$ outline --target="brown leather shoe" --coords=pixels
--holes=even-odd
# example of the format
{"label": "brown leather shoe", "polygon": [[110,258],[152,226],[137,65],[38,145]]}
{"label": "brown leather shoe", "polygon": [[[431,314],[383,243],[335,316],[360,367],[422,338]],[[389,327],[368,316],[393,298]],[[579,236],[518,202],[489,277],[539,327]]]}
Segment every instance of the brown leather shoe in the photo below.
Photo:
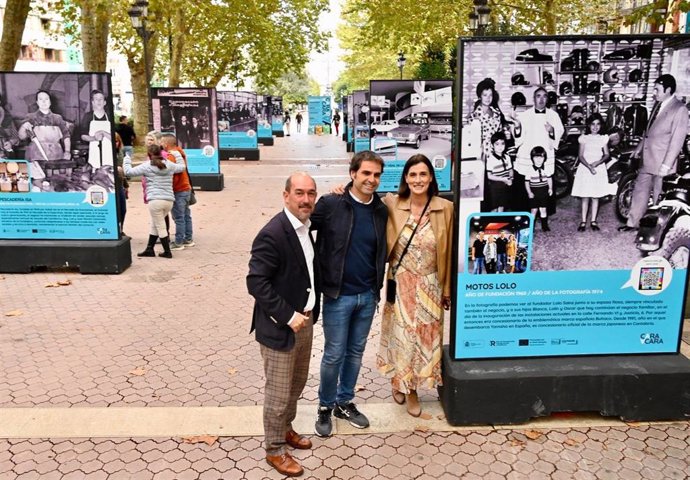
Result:
{"label": "brown leather shoe", "polygon": [[406,395],[407,405],[407,413],[414,417],[419,417],[422,411],[420,403],[418,399],[417,392],[414,390],[410,390],[410,394]]}
{"label": "brown leather shoe", "polygon": [[312,449],[312,442],[307,438],[299,434],[293,430],[289,430],[286,434],[286,442],[292,447],[296,449]]}
{"label": "brown leather shoe", "polygon": [[267,455],[266,458],[267,463],[276,469],[281,474],[291,477],[301,476],[304,472],[304,471],[300,464],[288,453],[274,456]]}

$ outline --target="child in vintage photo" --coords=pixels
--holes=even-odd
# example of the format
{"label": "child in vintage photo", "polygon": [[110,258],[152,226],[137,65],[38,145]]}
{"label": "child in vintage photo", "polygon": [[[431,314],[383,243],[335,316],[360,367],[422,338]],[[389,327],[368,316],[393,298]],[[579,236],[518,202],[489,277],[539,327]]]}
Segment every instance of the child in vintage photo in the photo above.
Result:
{"label": "child in vintage photo", "polygon": [[572,196],[581,197],[581,222],[577,228],[580,232],[585,230],[588,214],[590,214],[590,228],[594,231],[600,231],[597,221],[599,205],[599,199],[608,195],[615,193],[608,181],[608,176],[606,164],[609,158],[608,135],[601,134],[604,124],[603,117],[598,113],[594,113],[587,118],[585,134],[579,137],[579,164],[576,171],[572,191]]}
{"label": "child in vintage photo", "polygon": [[545,149],[541,146],[536,146],[530,152],[532,167],[531,171],[525,178],[525,185],[529,200],[529,206],[532,214],[536,220],[538,212],[541,220],[542,231],[551,231],[548,225],[547,210],[548,200],[553,192],[553,186],[552,177],[545,174],[544,168],[547,154]]}
{"label": "child in vintage photo", "polygon": [[487,157],[486,167],[491,203],[493,210],[500,212],[504,211],[506,206],[510,204],[511,189],[513,178],[513,170],[511,158],[506,154],[506,137],[503,131],[497,131],[491,136],[492,154]]}

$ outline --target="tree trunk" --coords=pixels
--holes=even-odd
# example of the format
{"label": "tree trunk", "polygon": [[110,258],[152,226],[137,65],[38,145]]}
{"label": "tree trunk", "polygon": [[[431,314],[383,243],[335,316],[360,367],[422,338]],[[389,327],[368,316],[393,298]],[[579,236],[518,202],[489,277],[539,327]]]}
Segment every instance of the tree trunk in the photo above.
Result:
{"label": "tree trunk", "polygon": [[22,37],[27,17],[30,10],[30,4],[31,0],[7,0],[6,5],[3,22],[2,35],[0,42],[0,71],[13,71],[20,53]]}
{"label": "tree trunk", "polygon": [[180,84],[181,69],[185,46],[185,42],[187,34],[184,12],[180,9],[176,9],[173,14],[172,23],[172,30],[171,39],[172,43],[168,87],[178,87]]}
{"label": "tree trunk", "polygon": [[557,31],[557,20],[556,16],[555,7],[556,0],[546,0],[545,4],[544,13],[544,17],[546,29],[545,35],[555,35]]}
{"label": "tree trunk", "polygon": [[143,59],[139,61],[135,62],[131,56],[127,56],[128,64],[131,75],[131,81],[133,96],[133,110],[132,114],[134,119],[134,123],[133,127],[137,136],[136,138],[137,144],[143,144],[144,138],[148,131],[148,113],[149,91],[147,87],[144,63]]}
{"label": "tree trunk", "polygon": [[106,70],[107,44],[109,29],[109,15],[105,4],[97,0],[89,0],[81,2],[81,12],[81,33],[82,51],[85,71],[90,72],[102,72]]}

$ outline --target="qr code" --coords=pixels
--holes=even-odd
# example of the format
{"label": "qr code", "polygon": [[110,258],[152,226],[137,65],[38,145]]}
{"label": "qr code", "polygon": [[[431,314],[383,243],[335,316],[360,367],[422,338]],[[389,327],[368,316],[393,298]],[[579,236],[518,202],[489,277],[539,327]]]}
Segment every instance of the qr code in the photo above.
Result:
{"label": "qr code", "polygon": [[662,290],[664,270],[664,267],[644,267],[640,269],[639,290],[653,291],[654,290]]}

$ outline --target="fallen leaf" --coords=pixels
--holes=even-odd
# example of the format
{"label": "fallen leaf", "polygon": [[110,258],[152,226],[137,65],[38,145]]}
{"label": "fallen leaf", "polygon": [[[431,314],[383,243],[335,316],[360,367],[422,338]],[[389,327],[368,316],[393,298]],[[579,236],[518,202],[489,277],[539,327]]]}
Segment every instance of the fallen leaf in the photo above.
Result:
{"label": "fallen leaf", "polygon": [[4,280],[6,278],[4,276],[0,275],[0,280]]}
{"label": "fallen leaf", "polygon": [[68,286],[72,284],[71,280],[62,280],[57,282],[59,286]]}
{"label": "fallen leaf", "polygon": [[129,372],[130,375],[138,376],[142,376],[145,375],[146,371],[143,367],[137,367]]}
{"label": "fallen leaf", "polygon": [[543,433],[535,430],[528,430],[524,432],[525,436],[531,440],[535,440],[543,436]]}
{"label": "fallen leaf", "polygon": [[204,277],[201,275],[195,275],[194,274],[193,279],[200,279]]}
{"label": "fallen leaf", "polygon": [[426,412],[424,412],[420,414],[420,418],[426,420],[430,420],[432,417],[432,415]]}
{"label": "fallen leaf", "polygon": [[643,424],[639,422],[625,422],[627,426],[632,427],[634,428],[639,427]]}
{"label": "fallen leaf", "polygon": [[192,444],[202,443],[206,443],[207,445],[211,446],[218,440],[219,436],[203,435],[197,436],[182,437],[183,443]]}
{"label": "fallen leaf", "polygon": [[575,440],[571,438],[567,438],[564,442],[566,444],[572,446],[578,445],[580,443]]}
{"label": "fallen leaf", "polygon": [[444,414],[439,414],[438,416],[437,414],[437,419],[440,420],[445,420],[445,418],[446,418]]}
{"label": "fallen leaf", "polygon": [[363,385],[357,384],[355,387],[355,392],[357,392],[365,390],[365,387]]}
{"label": "fallen leaf", "polygon": [[24,312],[21,310],[17,309],[5,313],[4,315],[8,317],[14,317],[23,315]]}
{"label": "fallen leaf", "polygon": [[235,368],[229,368],[228,371],[229,374],[232,375],[233,375],[237,373],[237,369]]}
{"label": "fallen leaf", "polygon": [[57,283],[49,283],[45,285],[45,288],[53,288],[61,286]]}
{"label": "fallen leaf", "polygon": [[430,430],[429,427],[421,425],[417,425],[414,427],[414,431],[423,432],[427,432]]}
{"label": "fallen leaf", "polygon": [[526,444],[527,443],[523,441],[518,439],[512,439],[511,441],[511,445],[515,447],[524,447]]}

